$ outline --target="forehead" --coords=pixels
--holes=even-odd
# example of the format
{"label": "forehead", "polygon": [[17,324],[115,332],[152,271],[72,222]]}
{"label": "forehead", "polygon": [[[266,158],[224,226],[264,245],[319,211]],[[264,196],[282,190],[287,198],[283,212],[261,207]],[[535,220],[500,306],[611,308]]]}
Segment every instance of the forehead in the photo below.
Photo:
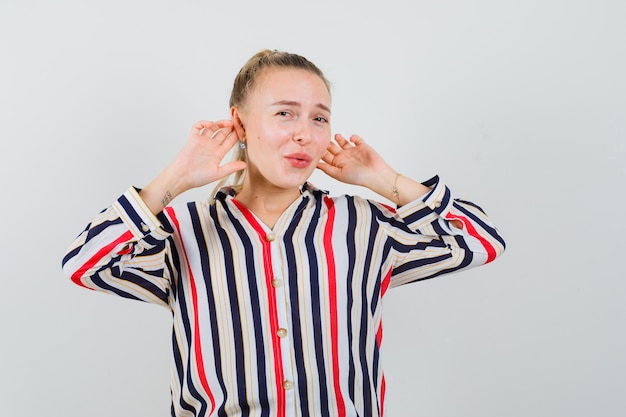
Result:
{"label": "forehead", "polygon": [[324,80],[316,74],[308,70],[297,68],[281,68],[271,67],[262,70],[259,74],[256,82],[249,94],[251,99],[263,99],[294,100],[307,102],[312,101],[318,102],[330,107],[330,94]]}

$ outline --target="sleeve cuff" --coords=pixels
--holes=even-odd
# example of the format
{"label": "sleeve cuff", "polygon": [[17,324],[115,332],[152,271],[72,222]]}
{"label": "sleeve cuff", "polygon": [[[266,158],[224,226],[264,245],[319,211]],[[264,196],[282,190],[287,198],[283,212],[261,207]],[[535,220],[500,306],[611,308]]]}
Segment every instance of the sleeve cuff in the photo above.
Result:
{"label": "sleeve cuff", "polygon": [[139,188],[131,187],[112,204],[122,220],[129,228],[137,240],[143,240],[150,244],[154,244],[169,237],[173,233],[173,229],[167,220],[166,216],[161,213],[157,216],[152,213],[139,194]]}
{"label": "sleeve cuff", "polygon": [[431,188],[429,192],[410,203],[398,208],[397,213],[405,222],[409,227],[418,229],[423,225],[431,222],[438,217],[444,217],[450,211],[453,201],[450,190],[438,176],[435,176],[421,184]]}

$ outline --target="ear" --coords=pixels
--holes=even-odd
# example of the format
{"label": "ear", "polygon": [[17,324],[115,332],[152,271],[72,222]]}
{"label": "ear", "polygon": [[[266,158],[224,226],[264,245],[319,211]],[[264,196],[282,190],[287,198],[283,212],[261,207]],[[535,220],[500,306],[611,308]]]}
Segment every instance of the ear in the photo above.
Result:
{"label": "ear", "polygon": [[245,136],[245,128],[243,123],[241,119],[241,113],[238,107],[234,106],[232,107],[231,108],[231,117],[233,124],[234,129],[238,136],[241,141]]}

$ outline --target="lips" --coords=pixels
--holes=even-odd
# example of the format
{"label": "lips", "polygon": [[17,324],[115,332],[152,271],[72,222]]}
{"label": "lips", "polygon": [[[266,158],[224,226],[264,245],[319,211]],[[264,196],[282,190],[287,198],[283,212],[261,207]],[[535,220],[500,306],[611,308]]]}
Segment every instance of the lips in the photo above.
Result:
{"label": "lips", "polygon": [[312,159],[309,155],[302,153],[292,153],[294,154],[285,155],[285,158],[290,165],[297,168],[304,168],[310,165]]}

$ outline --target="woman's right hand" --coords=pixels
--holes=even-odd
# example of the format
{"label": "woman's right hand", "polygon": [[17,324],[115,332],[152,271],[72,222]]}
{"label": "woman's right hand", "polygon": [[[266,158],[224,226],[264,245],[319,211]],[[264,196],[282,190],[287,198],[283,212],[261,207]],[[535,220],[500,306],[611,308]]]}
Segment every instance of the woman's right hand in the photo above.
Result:
{"label": "woman's right hand", "polygon": [[216,122],[206,121],[199,121],[193,127],[187,142],[171,164],[167,167],[149,184],[141,190],[140,195],[154,214],[159,213],[174,198],[178,195],[193,188],[203,186],[227,176],[234,172],[245,169],[246,165],[244,161],[232,161],[220,166],[223,158],[236,143],[239,138],[230,120],[221,120]]}
{"label": "woman's right hand", "polygon": [[222,159],[237,142],[238,138],[231,120],[220,120],[216,122],[206,121],[199,121],[193,126],[186,144],[168,168],[173,176],[178,178],[177,195],[190,189],[206,185],[229,175],[234,172],[244,169],[247,165],[242,161],[233,161],[220,166]]}

